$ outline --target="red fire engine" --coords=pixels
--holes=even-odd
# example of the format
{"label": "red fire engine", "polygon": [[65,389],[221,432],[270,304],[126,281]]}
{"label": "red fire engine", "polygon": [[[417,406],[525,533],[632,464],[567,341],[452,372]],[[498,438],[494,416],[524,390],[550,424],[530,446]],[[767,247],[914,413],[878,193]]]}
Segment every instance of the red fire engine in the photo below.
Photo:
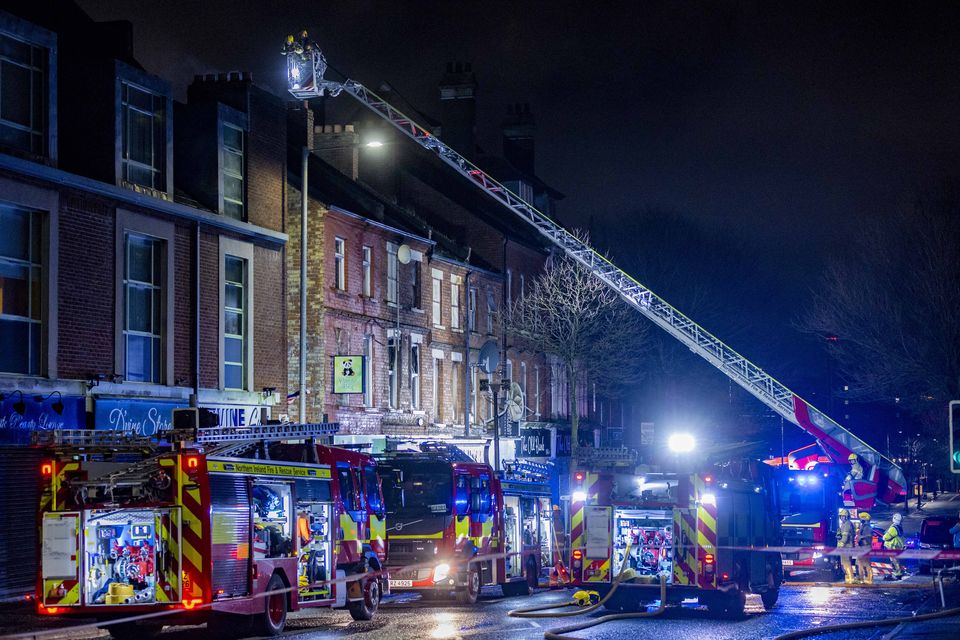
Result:
{"label": "red fire engine", "polygon": [[604,606],[617,610],[636,610],[659,597],[660,577],[666,580],[668,602],[696,597],[714,613],[743,613],[746,592],[758,592],[767,608],[774,606],[783,576],[779,553],[752,549],[780,544],[779,514],[775,481],[764,465],[753,463],[727,467],[704,473],[652,473],[646,474],[577,472],[571,507],[571,573],[574,583],[606,594],[626,562],[628,570],[617,591]]}
{"label": "red fire engine", "polygon": [[[55,453],[42,467],[41,542],[37,600],[40,613],[116,619],[138,613],[174,610],[178,613],[134,623],[111,624],[110,631],[116,637],[140,637],[160,630],[163,624],[196,624],[211,622],[235,628],[244,618],[252,621],[261,635],[277,635],[284,627],[288,610],[319,606],[347,608],[355,620],[372,618],[389,583],[384,575],[386,523],[375,460],[367,454],[314,444],[310,438],[330,432],[332,425],[266,425],[257,427],[197,429],[192,437],[171,436],[174,446],[131,463],[130,440],[118,435],[111,447],[86,446],[91,440],[104,444],[103,432],[59,432]],[[344,576],[370,575],[343,583]],[[282,444],[297,439],[308,444]]]}
{"label": "red fire engine", "polygon": [[458,448],[441,443],[422,442],[415,451],[390,451],[379,462],[390,526],[388,534],[389,558],[394,567],[418,565],[414,568],[391,571],[390,586],[393,591],[417,590],[425,597],[444,597],[453,592],[460,603],[476,603],[483,585],[501,585],[507,595],[524,594],[537,585],[542,566],[543,546],[551,544],[552,510],[546,485],[533,482],[514,481],[507,492],[490,465],[476,462]]}

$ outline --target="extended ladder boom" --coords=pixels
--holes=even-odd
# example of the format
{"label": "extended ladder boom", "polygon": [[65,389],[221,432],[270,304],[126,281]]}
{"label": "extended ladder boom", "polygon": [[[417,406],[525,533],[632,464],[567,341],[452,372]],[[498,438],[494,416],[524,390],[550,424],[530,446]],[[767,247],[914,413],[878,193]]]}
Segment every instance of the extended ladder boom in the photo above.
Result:
{"label": "extended ladder boom", "polygon": [[303,31],[299,40],[289,37],[283,53],[287,56],[288,88],[295,97],[303,99],[347,93],[469,180],[478,188],[534,227],[538,232],[614,290],[630,305],[721,371],[774,411],[816,438],[830,458],[845,464],[850,453],[855,453],[880,471],[880,497],[887,502],[904,493],[906,484],[902,471],[896,464],[795,394],[791,390],[698,325],[592,248],[515,194],[359,82],[349,79],[339,82],[323,79],[328,64],[318,48]]}

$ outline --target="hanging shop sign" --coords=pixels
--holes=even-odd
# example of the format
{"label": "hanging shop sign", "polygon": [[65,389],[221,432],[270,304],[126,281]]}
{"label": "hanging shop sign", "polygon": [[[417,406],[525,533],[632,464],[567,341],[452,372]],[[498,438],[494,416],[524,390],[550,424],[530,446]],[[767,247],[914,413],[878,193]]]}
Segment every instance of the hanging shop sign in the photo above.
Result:
{"label": "hanging shop sign", "polygon": [[[66,396],[61,398],[58,394],[51,397],[23,395],[16,393],[8,396],[0,402],[0,442],[12,443],[29,442],[30,432],[66,429],[85,429],[84,398],[77,396]],[[37,401],[36,397],[42,397],[41,401]]]}
{"label": "hanging shop sign", "polygon": [[183,400],[141,399],[97,399],[95,404],[95,428],[100,429],[108,429],[134,435],[150,437],[172,428],[172,413],[174,409],[189,407],[188,402]]}
{"label": "hanging shop sign", "polygon": [[270,408],[259,405],[200,404],[201,408],[214,412],[218,418],[218,425],[222,427],[237,427],[257,425],[263,424],[265,419],[269,419]]}
{"label": "hanging shop sign", "polygon": [[334,357],[333,393],[340,394],[359,394],[364,392],[364,357],[359,355],[341,355]]}
{"label": "hanging shop sign", "polygon": [[552,453],[552,434],[550,429],[542,428],[525,428],[520,430],[519,453],[520,457],[551,457]]}

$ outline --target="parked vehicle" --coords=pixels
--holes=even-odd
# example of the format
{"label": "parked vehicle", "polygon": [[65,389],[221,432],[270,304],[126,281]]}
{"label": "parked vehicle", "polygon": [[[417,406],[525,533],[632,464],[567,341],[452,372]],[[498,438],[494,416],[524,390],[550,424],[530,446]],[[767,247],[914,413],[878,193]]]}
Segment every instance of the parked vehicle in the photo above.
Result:
{"label": "parked vehicle", "polygon": [[[958,516],[927,516],[921,523],[920,529],[914,539],[917,548],[924,550],[936,550],[953,549],[953,537],[949,530],[958,523]],[[920,573],[927,573],[933,570],[949,565],[951,561],[937,560],[920,560],[919,565]]]}

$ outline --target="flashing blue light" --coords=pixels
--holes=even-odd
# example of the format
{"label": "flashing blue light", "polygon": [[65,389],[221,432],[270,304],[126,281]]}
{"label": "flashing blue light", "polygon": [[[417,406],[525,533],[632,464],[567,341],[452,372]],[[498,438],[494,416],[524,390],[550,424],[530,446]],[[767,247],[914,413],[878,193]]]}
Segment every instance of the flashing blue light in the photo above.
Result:
{"label": "flashing blue light", "polygon": [[801,476],[798,478],[798,482],[801,486],[805,486],[807,482],[807,478],[805,476]]}

